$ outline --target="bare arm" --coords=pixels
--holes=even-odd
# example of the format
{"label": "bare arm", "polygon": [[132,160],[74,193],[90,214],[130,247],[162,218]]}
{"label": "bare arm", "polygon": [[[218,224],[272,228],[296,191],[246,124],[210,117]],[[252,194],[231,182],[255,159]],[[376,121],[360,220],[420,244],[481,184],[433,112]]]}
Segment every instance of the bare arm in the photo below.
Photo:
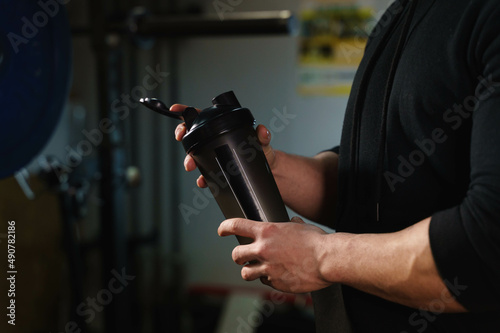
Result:
{"label": "bare arm", "polygon": [[338,155],[332,152],[323,152],[311,158],[288,154],[281,151],[274,150],[275,154],[275,162],[272,170],[284,201],[286,205],[302,216],[314,221],[331,227],[334,220],[336,198],[337,194],[337,177]]}
{"label": "bare arm", "polygon": [[[439,275],[431,252],[428,233],[430,217],[400,232],[385,234],[364,234],[358,235],[343,233],[327,234],[315,226],[304,224],[299,218],[294,218],[292,223],[255,222],[243,219],[231,219],[223,222],[218,231],[221,236],[240,235],[255,239],[252,244],[236,246],[233,252],[233,260],[243,266],[241,273],[245,281],[260,278],[262,282],[280,290],[291,292],[307,292],[321,289],[334,283],[342,283],[400,304],[437,312],[460,312],[467,311],[454,298]],[[322,223],[333,220],[334,208],[328,208],[336,201],[338,156],[332,152],[324,152],[312,158],[301,157],[274,150],[270,146],[270,136],[264,126],[258,126],[258,135],[285,203],[300,214],[314,221]],[[187,155],[184,165],[187,171],[195,170],[194,160]],[[185,133],[185,127],[180,124],[175,133],[176,139],[180,141]],[[457,281],[449,281],[456,292],[464,289]],[[207,186],[201,176],[198,180],[199,187]]]}
{"label": "bare arm", "polygon": [[[326,280],[334,282],[340,282],[391,301],[411,307],[424,309],[436,312],[461,312],[465,311],[464,307],[456,301],[452,295],[439,275],[431,251],[428,232],[431,218],[428,218],[399,232],[386,234],[346,234],[326,235],[322,254],[323,258],[321,272]],[[446,281],[454,286],[450,289],[458,293],[466,286],[460,286],[460,281]]]}
{"label": "bare arm", "polygon": [[[225,220],[219,228],[219,234],[223,236],[237,234],[256,239],[252,244],[236,247],[233,252],[233,259],[237,264],[244,265],[241,272],[243,279],[250,280],[260,278],[262,282],[282,291],[302,293],[321,289],[333,283],[342,283],[391,301],[408,306],[438,312],[465,312],[465,308],[456,301],[439,275],[431,252],[428,233],[430,217],[399,232],[384,234],[365,234],[357,235],[344,233],[326,234],[320,229],[294,218],[295,223],[257,223],[242,219]],[[454,287],[450,288],[458,293],[465,287],[460,285],[460,281],[448,281]],[[255,261],[259,263],[246,264]]]}

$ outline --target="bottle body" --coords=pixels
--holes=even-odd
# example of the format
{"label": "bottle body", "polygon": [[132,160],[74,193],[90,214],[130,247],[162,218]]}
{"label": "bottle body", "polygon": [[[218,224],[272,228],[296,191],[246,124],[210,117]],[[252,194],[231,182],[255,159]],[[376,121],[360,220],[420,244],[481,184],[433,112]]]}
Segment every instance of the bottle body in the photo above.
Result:
{"label": "bottle body", "polygon": [[[190,152],[205,179],[212,193],[225,217],[230,218],[240,217],[258,221],[283,222],[288,222],[289,218],[284,204],[262,148],[258,141],[257,135],[253,126],[249,125],[230,130],[204,143]],[[248,244],[253,240],[238,236],[239,244]]]}

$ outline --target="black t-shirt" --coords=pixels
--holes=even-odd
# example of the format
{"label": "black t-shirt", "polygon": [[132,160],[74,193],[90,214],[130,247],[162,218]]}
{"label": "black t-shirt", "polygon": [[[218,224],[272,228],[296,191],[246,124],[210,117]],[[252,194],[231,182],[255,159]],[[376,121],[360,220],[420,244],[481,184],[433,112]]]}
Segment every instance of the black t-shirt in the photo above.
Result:
{"label": "black t-shirt", "polygon": [[[346,112],[339,155],[339,194],[337,231],[359,233],[381,233],[398,231],[431,216],[430,234],[431,248],[440,274],[452,294],[471,312],[464,314],[441,314],[443,300],[437,299],[431,313],[402,306],[344,286],[344,303],[355,332],[500,332],[500,168],[500,2],[496,0],[419,0],[408,27],[408,33],[403,35],[409,4],[403,0],[393,3],[371,35],[355,80]],[[326,310],[334,305],[318,296],[321,302],[315,305],[323,314],[317,321],[318,332],[329,332]],[[386,130],[382,136],[384,100],[387,83],[392,83],[387,101]],[[403,42],[402,52],[395,66],[394,57],[400,38]],[[391,68],[395,69],[394,79],[390,79]],[[382,149],[381,168],[379,153]]]}

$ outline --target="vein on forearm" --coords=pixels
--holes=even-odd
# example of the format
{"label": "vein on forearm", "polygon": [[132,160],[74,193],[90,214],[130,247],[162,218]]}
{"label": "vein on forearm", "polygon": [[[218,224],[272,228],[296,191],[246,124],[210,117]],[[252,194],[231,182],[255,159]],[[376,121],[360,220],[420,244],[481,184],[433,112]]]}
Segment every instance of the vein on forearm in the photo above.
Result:
{"label": "vein on forearm", "polygon": [[429,218],[399,232],[387,234],[363,234],[357,235],[341,233],[329,235],[323,260],[326,264],[323,270],[325,277],[332,282],[340,282],[366,292],[397,303],[416,308],[427,309],[430,303],[445,296],[451,301],[446,302],[445,312],[462,312],[466,309],[453,299],[439,275],[431,253],[428,235]]}

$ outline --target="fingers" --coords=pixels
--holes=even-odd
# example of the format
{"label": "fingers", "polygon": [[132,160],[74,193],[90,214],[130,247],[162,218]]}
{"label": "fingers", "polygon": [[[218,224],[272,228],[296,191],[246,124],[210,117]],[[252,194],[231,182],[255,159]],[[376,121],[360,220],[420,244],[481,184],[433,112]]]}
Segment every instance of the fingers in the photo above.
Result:
{"label": "fingers", "polygon": [[251,263],[244,266],[241,271],[241,275],[244,280],[248,281],[252,281],[260,278],[262,282],[263,281],[267,281],[268,284],[270,282],[269,281],[265,275],[264,268],[263,264],[257,263]]}
{"label": "fingers", "polygon": [[255,240],[256,235],[259,233],[259,224],[262,224],[266,222],[257,222],[240,218],[235,218],[233,219],[229,219],[222,222],[218,229],[219,236],[223,237],[231,235],[237,235],[250,238]]}
{"label": "fingers", "polygon": [[[195,170],[197,166],[192,156],[188,154],[185,158],[184,161],[184,166],[185,170],[189,172]],[[196,182],[198,187],[203,188],[209,187],[206,181],[206,180],[203,176],[199,176],[199,177]],[[176,137],[177,135],[177,129],[176,131]]]}
{"label": "fingers", "polygon": [[187,172],[192,171],[196,169],[196,164],[192,156],[188,154],[185,158],[184,161],[184,167]]}
{"label": "fingers", "polygon": [[199,178],[197,180],[197,186],[201,188],[205,188],[209,186],[208,185],[205,178],[203,176],[199,176]]}
{"label": "fingers", "polygon": [[187,105],[179,104],[174,104],[170,107],[170,111],[173,112],[181,112],[185,110],[188,106]]}
{"label": "fingers", "polygon": [[256,129],[258,138],[261,145],[265,146],[270,144],[271,140],[271,135],[268,129],[263,125],[258,125]]}
{"label": "fingers", "polygon": [[[177,141],[181,141],[186,133],[186,127],[184,122],[176,126],[175,133],[175,138]],[[186,171],[192,171],[196,169],[196,164],[194,160],[191,155],[186,155],[184,162],[184,167]],[[181,104],[175,104],[170,107],[170,111],[174,112],[178,112],[180,113],[184,111],[188,106]],[[204,177],[200,176],[197,180],[197,185],[201,188],[206,188],[208,185]],[[201,113],[201,110],[197,108],[196,110]]]}
{"label": "fingers", "polygon": [[[179,104],[174,104],[170,107],[170,111],[173,112],[182,112],[188,107],[187,105]],[[198,108],[195,109],[199,112],[201,112],[202,111]]]}
{"label": "fingers", "polygon": [[[189,172],[195,170],[196,168],[196,164],[192,156],[188,154],[185,158],[184,161],[184,166],[185,170]],[[176,139],[177,141],[181,141],[183,136],[184,136],[186,129],[184,125],[185,124],[182,124],[177,126],[175,133]],[[201,175],[197,180],[197,185],[201,188],[206,188],[208,185],[205,178]]]}
{"label": "fingers", "polygon": [[186,128],[185,123],[178,124],[175,130],[175,138],[177,141],[181,141],[183,138],[186,132]]}
{"label": "fingers", "polygon": [[232,258],[235,263],[239,265],[243,265],[247,264],[250,265],[254,265],[259,262],[259,261],[256,254],[254,253],[255,251],[253,250],[254,246],[250,245],[242,245],[235,247],[232,252]]}
{"label": "fingers", "polygon": [[242,268],[241,273],[242,278],[247,281],[252,281],[258,279],[260,279],[261,283],[270,287],[275,288],[275,287],[271,281],[267,275],[266,277],[266,272],[264,267],[265,266],[259,263],[255,263],[253,264],[249,264]]}
{"label": "fingers", "polygon": [[[183,123],[178,125],[175,131],[175,138],[177,141],[181,141],[186,132],[186,128],[185,123]],[[182,113],[188,106],[181,104],[175,104],[170,107],[170,112],[175,112]],[[196,107],[196,111],[201,112],[201,110],[197,108]]]}
{"label": "fingers", "polygon": [[[191,155],[186,155],[184,162],[184,166],[185,170],[189,172],[195,170],[196,168],[196,164],[194,160]],[[201,175],[200,175],[197,180],[196,182],[197,184],[200,188],[204,188],[208,187],[208,183],[207,183],[205,178]]]}

